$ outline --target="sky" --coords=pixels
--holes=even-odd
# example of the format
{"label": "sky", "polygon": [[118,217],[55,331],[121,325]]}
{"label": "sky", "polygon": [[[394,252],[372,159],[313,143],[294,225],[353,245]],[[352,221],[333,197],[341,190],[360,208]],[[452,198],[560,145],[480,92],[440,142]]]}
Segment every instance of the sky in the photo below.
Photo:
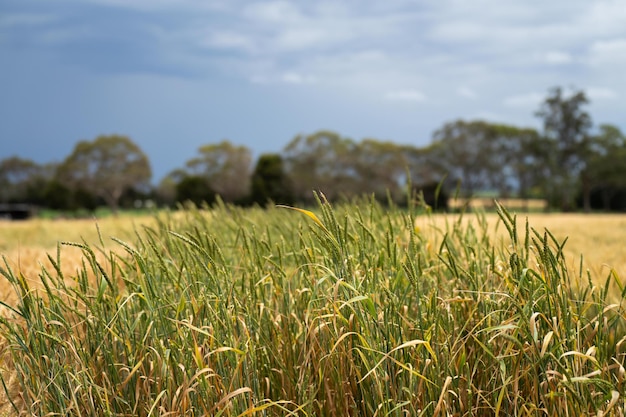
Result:
{"label": "sky", "polygon": [[474,119],[540,128],[542,123],[534,114],[552,87],[561,86],[567,91],[584,90],[591,102],[587,108],[596,126],[608,122],[626,131],[626,1],[620,0],[335,0],[1,0],[0,5],[0,160],[14,155],[41,163],[62,161],[80,140],[92,140],[101,134],[126,134],[146,153],[151,161],[155,182],[196,155],[200,146],[225,140],[251,148],[255,157],[265,152],[280,152],[297,135],[328,129],[355,140],[371,138],[424,147],[432,141],[432,133],[449,121]]}

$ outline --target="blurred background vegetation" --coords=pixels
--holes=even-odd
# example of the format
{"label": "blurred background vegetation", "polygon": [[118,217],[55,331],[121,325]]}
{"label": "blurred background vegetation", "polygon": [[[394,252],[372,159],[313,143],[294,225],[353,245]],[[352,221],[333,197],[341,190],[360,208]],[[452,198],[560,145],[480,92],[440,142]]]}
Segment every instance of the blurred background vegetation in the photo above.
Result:
{"label": "blurred background vegetation", "polygon": [[476,120],[472,121],[457,120],[445,124],[433,134],[430,144],[420,147],[367,138],[357,141],[326,130],[294,137],[280,153],[262,154],[254,162],[251,150],[226,140],[201,146],[185,165],[169,173],[157,184],[153,184],[150,162],[144,152],[127,136],[111,135],[77,143],[72,153],[60,163],[40,164],[16,155],[0,160],[0,204],[26,203],[41,209],[66,213],[89,213],[106,206],[111,211],[171,206],[190,201],[196,204],[212,204],[218,196],[225,202],[244,205],[275,203],[292,204],[313,204],[313,190],[322,191],[329,201],[372,193],[382,202],[405,202],[408,188],[423,192],[426,202],[435,208],[446,209],[448,196],[469,198],[481,195],[490,197],[546,200],[546,208],[565,211],[581,210],[626,211],[626,136],[615,126],[606,123],[594,128],[590,114],[585,110],[588,100],[583,91],[552,88],[535,114],[543,123],[542,130]]}

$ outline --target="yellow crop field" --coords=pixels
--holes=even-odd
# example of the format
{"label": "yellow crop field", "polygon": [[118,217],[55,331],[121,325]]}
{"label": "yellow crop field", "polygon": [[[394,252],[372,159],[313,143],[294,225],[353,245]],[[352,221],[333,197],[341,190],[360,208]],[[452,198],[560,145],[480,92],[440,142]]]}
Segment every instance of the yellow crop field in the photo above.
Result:
{"label": "yellow crop field", "polygon": [[[518,213],[517,218],[519,239],[524,239],[525,227],[527,219],[530,228],[535,230],[542,235],[546,229],[560,242],[565,241],[564,252],[568,261],[568,266],[573,271],[580,271],[581,254],[583,258],[583,271],[589,270],[593,278],[603,282],[612,269],[623,279],[626,275],[626,250],[623,243],[626,235],[626,215],[620,214],[537,213]],[[459,214],[449,214],[418,218],[417,225],[425,231],[434,228],[443,229],[446,224],[451,224],[459,219]],[[508,245],[509,238],[506,229],[501,223],[497,214],[491,213],[485,215],[490,234],[496,241],[500,240],[502,244]],[[479,215],[468,213],[463,215],[462,222],[476,222]]]}
{"label": "yellow crop field", "polygon": [[[58,242],[85,242],[96,247],[101,247],[103,242],[106,250],[120,250],[119,246],[109,238],[114,237],[131,243],[134,239],[135,231],[155,223],[154,216],[121,216],[101,219],[62,220],[47,220],[39,219],[22,222],[0,221],[0,253],[7,258],[12,269],[20,272],[28,279],[35,282],[42,266],[51,267],[46,255],[56,256],[56,250]],[[616,214],[521,213],[516,216],[521,240],[527,218],[530,227],[541,233],[547,228],[559,241],[567,240],[564,250],[572,270],[578,271],[582,254],[585,268],[590,270],[592,277],[603,281],[612,269],[621,277],[626,277],[626,250],[622,244],[626,235],[626,215]],[[425,233],[431,228],[441,229],[459,219],[459,214],[424,216],[417,219],[417,224]],[[62,266],[65,273],[70,274],[81,266],[82,252],[78,247],[62,246]],[[492,212],[484,215],[493,238],[507,244],[508,236],[497,215]],[[462,216],[462,222],[477,222],[479,214],[467,213]],[[0,284],[0,297],[5,300],[11,297],[5,285]]]}
{"label": "yellow crop field", "polygon": [[[12,222],[5,220],[0,221],[0,255],[6,258],[9,267],[16,273],[22,274],[34,287],[38,286],[38,277],[43,267],[47,269],[53,268],[47,256],[49,255],[56,259],[58,244],[62,242],[85,243],[94,248],[103,248],[107,251],[112,250],[121,252],[119,245],[112,241],[111,236],[122,240],[132,242],[135,236],[135,231],[155,223],[154,217],[150,216],[139,217],[122,215],[117,217],[108,217],[101,219],[67,219],[55,220],[39,219]],[[61,244],[61,266],[64,274],[70,278],[81,266],[83,257],[81,248]],[[10,304],[15,296],[3,279],[0,283],[0,299]],[[104,258],[104,254],[96,253],[100,259]]]}

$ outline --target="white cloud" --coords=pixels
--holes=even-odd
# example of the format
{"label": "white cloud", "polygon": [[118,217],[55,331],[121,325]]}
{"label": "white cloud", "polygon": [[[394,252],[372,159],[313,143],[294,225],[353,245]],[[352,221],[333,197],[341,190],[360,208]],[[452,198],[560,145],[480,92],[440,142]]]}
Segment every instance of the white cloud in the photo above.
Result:
{"label": "white cloud", "polygon": [[470,99],[475,99],[478,97],[476,93],[471,89],[467,87],[462,86],[457,89],[457,93],[459,96],[464,97]]}
{"label": "white cloud", "polygon": [[573,60],[572,56],[568,53],[560,51],[550,51],[543,54],[543,59],[546,63],[556,65],[565,64],[570,64]]}
{"label": "white cloud", "polygon": [[244,8],[243,15],[251,20],[269,22],[267,23],[283,25],[286,22],[294,23],[302,20],[303,16],[297,8],[294,3],[288,1],[276,0],[277,1],[255,2]]}
{"label": "white cloud", "polygon": [[405,89],[403,90],[398,90],[390,91],[385,94],[385,98],[388,100],[397,101],[422,102],[426,100],[426,96],[421,92],[417,90],[411,89]]}
{"label": "white cloud", "polygon": [[256,74],[248,78],[250,83],[257,84],[286,84],[299,85],[312,84],[317,82],[317,78],[313,76],[293,71],[288,71],[281,74],[270,76],[267,71],[263,74]]}
{"label": "white cloud", "polygon": [[306,75],[303,75],[299,73],[293,72],[287,72],[282,75],[281,79],[284,83],[291,84],[308,84],[316,82],[315,77]]}
{"label": "white cloud", "polygon": [[604,36],[611,36],[616,33],[624,33],[624,23],[626,20],[626,9],[623,0],[603,0],[597,1],[589,2],[589,10],[584,14],[583,18],[588,24],[593,29]]}
{"label": "white cloud", "polygon": [[538,107],[545,97],[545,94],[540,93],[536,92],[531,92],[522,94],[510,96],[504,99],[503,104],[508,107],[529,108]]}
{"label": "white cloud", "polygon": [[624,63],[626,62],[626,37],[597,41],[592,43],[589,52],[590,64],[597,66],[604,66],[613,64]]}
{"label": "white cloud", "polygon": [[246,51],[253,51],[256,47],[253,40],[250,37],[243,34],[231,31],[220,31],[210,34],[204,45],[212,47],[223,49],[238,49]]}
{"label": "white cloud", "polygon": [[[541,103],[548,88],[556,84],[597,85],[613,88],[610,92],[600,89],[593,94],[600,99],[626,95],[617,85],[616,66],[626,66],[626,9],[622,0],[560,0],[550,3],[540,0],[520,2],[495,0],[441,0],[437,2],[402,0],[322,0],[315,2],[288,0],[64,0],[76,5],[86,2],[118,9],[132,10],[134,18],[142,12],[142,20],[129,34],[117,33],[111,38],[150,45],[159,57],[153,60],[170,68],[193,69],[186,74],[214,74],[215,70],[246,82],[273,84],[312,84],[337,94],[409,102],[427,102],[434,107],[455,111],[453,105],[475,107],[477,102],[503,103],[510,112],[530,112]],[[38,35],[51,47],[76,34],[87,39],[89,25],[71,24],[48,29],[45,37]],[[428,91],[441,91],[428,97],[418,89],[404,89],[403,86],[428,86]],[[99,41],[108,35],[97,32]],[[175,10],[175,18],[168,17]]]}
{"label": "white cloud", "polygon": [[121,8],[125,9],[141,11],[153,11],[186,10],[196,12],[218,10],[223,10],[235,5],[235,0],[73,0],[78,3],[84,3],[88,2],[104,6]]}
{"label": "white cloud", "polygon": [[584,90],[589,98],[593,100],[612,99],[617,98],[618,94],[613,90],[608,88],[602,87],[590,87]]}

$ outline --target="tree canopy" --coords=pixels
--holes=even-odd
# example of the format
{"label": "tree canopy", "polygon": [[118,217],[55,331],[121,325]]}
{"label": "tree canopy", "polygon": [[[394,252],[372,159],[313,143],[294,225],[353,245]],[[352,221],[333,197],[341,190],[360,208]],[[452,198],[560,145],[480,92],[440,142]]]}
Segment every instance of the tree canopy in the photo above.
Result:
{"label": "tree canopy", "polygon": [[557,87],[552,89],[540,107],[536,114],[543,121],[545,149],[543,153],[545,156],[544,161],[549,170],[550,179],[548,193],[552,198],[556,199],[562,210],[571,210],[574,206],[574,202],[578,188],[577,183],[580,179],[580,173],[584,170],[586,162],[586,148],[592,123],[590,115],[583,108],[589,103],[584,91],[573,91],[570,96],[565,96],[561,88]]}
{"label": "tree canopy", "polygon": [[294,201],[294,197],[291,183],[286,173],[282,156],[278,154],[264,154],[259,157],[251,178],[251,202],[263,205],[272,202],[282,204],[292,204]]}
{"label": "tree canopy", "polygon": [[116,135],[100,136],[92,141],[80,141],[75,147],[73,151],[57,169],[57,178],[61,183],[74,190],[79,189],[88,190],[97,196],[102,198],[114,212],[118,209],[119,201],[125,191],[131,188],[147,187],[152,174],[148,158],[138,146],[128,137]]}
{"label": "tree canopy", "polygon": [[251,165],[252,161],[251,152],[247,147],[235,145],[226,139],[218,143],[202,145],[198,150],[198,155],[187,161],[186,170],[191,175],[205,178],[208,182],[209,186],[227,202],[235,202],[247,196],[249,192]]}
{"label": "tree canopy", "polygon": [[[148,158],[129,137],[117,135],[101,136],[92,141],[81,141],[62,163],[41,165],[15,156],[0,160],[0,202],[27,202],[59,209],[93,208],[104,202],[114,210],[138,198],[155,198],[159,204],[173,205],[177,202],[211,203],[218,194],[225,202],[240,204],[276,202],[309,204],[314,200],[313,191],[321,191],[330,200],[367,194],[384,201],[406,202],[409,185],[435,202],[435,194],[471,197],[480,193],[503,197],[544,198],[555,208],[569,210],[579,207],[585,209],[626,210],[626,137],[616,126],[604,124],[594,131],[590,115],[586,110],[589,101],[583,91],[572,90],[566,94],[560,87],[550,90],[535,114],[542,122],[542,130],[477,120],[456,120],[445,123],[433,133],[431,142],[423,146],[400,145],[390,141],[367,138],[357,141],[330,130],[297,135],[285,146],[281,153],[259,155],[253,168],[253,153],[248,147],[225,141],[200,145],[197,154],[167,175],[155,189],[150,187],[151,170]],[[437,207],[446,207],[442,201],[437,201]]]}

